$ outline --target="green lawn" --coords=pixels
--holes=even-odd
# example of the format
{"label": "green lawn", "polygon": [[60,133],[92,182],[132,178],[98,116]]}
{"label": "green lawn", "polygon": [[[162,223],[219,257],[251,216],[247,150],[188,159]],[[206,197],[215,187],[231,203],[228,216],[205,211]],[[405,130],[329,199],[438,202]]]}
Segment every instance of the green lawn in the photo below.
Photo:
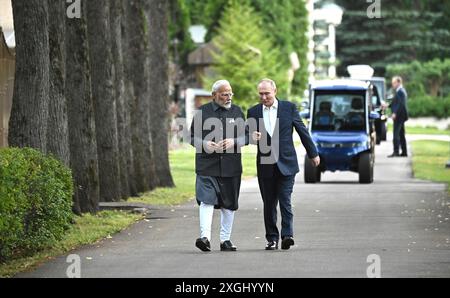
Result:
{"label": "green lawn", "polygon": [[[434,135],[450,135],[450,129],[445,130],[441,130],[436,127],[432,126],[426,127],[408,127],[407,125],[406,129],[406,133],[409,134],[415,134]],[[393,130],[393,126],[390,122],[388,125],[388,129],[391,133]]]}
{"label": "green lawn", "polygon": [[445,182],[448,186],[450,183],[450,169],[445,168],[446,163],[450,160],[450,142],[440,141],[430,141],[416,141],[412,142],[413,158],[413,170],[416,178],[440,182]]}
{"label": "green lawn", "polygon": [[[138,198],[131,198],[129,201],[149,204],[154,205],[178,205],[194,198],[195,194],[195,149],[187,146],[180,149],[171,151],[169,155],[172,175],[176,186],[173,188],[159,188],[153,191],[144,194]],[[256,146],[247,146],[242,149],[243,179],[251,178],[256,176]]]}
{"label": "green lawn", "polygon": [[64,239],[60,241],[51,247],[27,256],[22,256],[0,264],[0,277],[10,277],[20,272],[33,269],[38,265],[48,260],[57,256],[63,255],[71,251],[80,246],[94,243],[99,240],[121,231],[142,218],[142,216],[120,211],[104,211],[94,215],[87,214],[82,217],[76,217],[75,224],[71,226]]}

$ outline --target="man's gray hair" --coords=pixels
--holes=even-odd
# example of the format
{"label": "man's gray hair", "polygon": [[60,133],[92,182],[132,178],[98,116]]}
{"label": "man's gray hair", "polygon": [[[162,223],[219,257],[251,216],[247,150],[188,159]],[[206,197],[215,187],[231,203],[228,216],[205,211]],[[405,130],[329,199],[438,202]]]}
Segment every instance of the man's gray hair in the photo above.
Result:
{"label": "man's gray hair", "polygon": [[267,78],[262,79],[258,84],[258,88],[262,83],[268,83],[272,86],[274,90],[278,88],[277,87],[275,81],[272,81],[274,80]]}
{"label": "man's gray hair", "polygon": [[214,93],[218,92],[219,89],[224,86],[230,86],[232,85],[228,82],[230,81],[224,80],[219,80],[215,82],[212,87],[212,92]]}

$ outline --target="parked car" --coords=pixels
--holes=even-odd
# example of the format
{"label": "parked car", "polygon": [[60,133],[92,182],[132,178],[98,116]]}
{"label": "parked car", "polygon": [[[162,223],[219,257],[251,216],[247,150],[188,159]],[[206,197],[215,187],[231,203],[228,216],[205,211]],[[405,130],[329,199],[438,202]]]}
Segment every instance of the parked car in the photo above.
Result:
{"label": "parked car", "polygon": [[359,173],[359,183],[372,183],[375,158],[375,144],[376,140],[375,121],[381,117],[377,112],[372,111],[372,100],[373,85],[369,82],[364,82],[359,80],[345,79],[343,80],[336,80],[318,81],[310,86],[310,107],[300,112],[301,116],[309,120],[309,130],[314,141],[317,146],[321,162],[320,166],[316,169],[305,156],[304,171],[304,179],[306,183],[316,183],[321,181],[321,173],[327,171],[351,171]]}

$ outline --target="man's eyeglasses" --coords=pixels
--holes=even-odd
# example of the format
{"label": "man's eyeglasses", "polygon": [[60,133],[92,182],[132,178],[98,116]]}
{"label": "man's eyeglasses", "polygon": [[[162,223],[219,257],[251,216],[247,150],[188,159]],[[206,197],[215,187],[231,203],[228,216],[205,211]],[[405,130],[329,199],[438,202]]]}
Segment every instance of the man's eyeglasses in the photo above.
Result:
{"label": "man's eyeglasses", "polygon": [[232,93],[220,93],[222,94],[218,94],[222,97],[229,97],[231,98],[235,95]]}

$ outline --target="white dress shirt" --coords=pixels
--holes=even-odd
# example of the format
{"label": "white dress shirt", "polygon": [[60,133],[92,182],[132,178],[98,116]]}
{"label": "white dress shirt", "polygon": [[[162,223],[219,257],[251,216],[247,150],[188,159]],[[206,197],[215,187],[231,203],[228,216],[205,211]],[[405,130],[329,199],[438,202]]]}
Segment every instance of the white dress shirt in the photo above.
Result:
{"label": "white dress shirt", "polygon": [[266,130],[272,138],[273,134],[276,124],[277,120],[278,108],[278,100],[275,100],[273,104],[270,108],[263,105],[263,117],[264,123]]}

